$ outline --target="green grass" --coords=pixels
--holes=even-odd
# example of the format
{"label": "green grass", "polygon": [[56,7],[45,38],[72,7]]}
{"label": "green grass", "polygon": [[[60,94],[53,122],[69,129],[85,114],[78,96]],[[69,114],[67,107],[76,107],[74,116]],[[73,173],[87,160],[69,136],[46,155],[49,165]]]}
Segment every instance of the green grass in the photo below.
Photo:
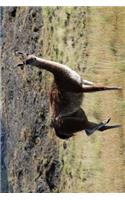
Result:
{"label": "green grass", "polygon": [[122,101],[121,104],[121,108],[122,112],[125,112],[125,101]]}

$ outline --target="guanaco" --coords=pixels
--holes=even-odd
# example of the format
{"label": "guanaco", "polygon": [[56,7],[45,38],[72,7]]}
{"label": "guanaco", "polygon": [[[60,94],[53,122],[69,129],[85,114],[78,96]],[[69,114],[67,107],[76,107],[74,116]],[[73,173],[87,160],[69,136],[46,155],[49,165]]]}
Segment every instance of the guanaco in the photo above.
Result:
{"label": "guanaco", "polygon": [[51,88],[49,96],[50,96],[50,103],[52,112],[51,121],[51,127],[53,127],[57,136],[62,139],[67,139],[73,136],[77,132],[84,130],[89,137],[92,134],[96,131],[104,131],[108,129],[117,128],[121,126],[119,125],[110,125],[112,126],[106,125],[110,122],[110,118],[104,123],[105,122],[96,123],[89,121],[85,113],[81,107],[80,107],[83,100],[84,94],[84,93],[88,93],[109,90],[119,90],[122,88],[118,87],[110,87],[106,86],[96,85],[92,82],[85,80],[82,79],[79,74],[67,66],[53,61],[47,60],[37,57],[33,55],[28,55],[23,62],[24,63],[17,65],[20,66],[27,65],[31,65],[36,67],[40,69],[44,69],[50,72],[54,75],[54,79]]}

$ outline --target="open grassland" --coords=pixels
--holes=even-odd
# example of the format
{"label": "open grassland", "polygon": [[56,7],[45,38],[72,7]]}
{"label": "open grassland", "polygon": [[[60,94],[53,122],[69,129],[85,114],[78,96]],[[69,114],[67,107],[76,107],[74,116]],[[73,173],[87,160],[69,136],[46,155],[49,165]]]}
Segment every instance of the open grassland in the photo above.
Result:
{"label": "open grassland", "polygon": [[119,85],[124,89],[120,92],[110,92],[91,94],[86,95],[85,100],[83,103],[83,107],[88,114],[89,118],[96,121],[105,120],[111,116],[112,120],[111,123],[119,123],[123,125],[120,129],[112,130],[102,133],[97,133],[89,138],[82,132],[75,137],[66,142],[58,141],[60,159],[64,164],[61,176],[61,181],[59,191],[62,192],[121,192],[125,191],[125,166],[124,168],[125,158],[124,154],[125,148],[125,101],[124,103],[125,95],[125,57],[124,59],[125,51],[125,42],[124,38],[125,34],[125,8],[109,8],[105,7],[77,8],[65,7],[67,8],[46,8],[43,10],[45,27],[44,36],[45,40],[43,42],[44,46],[43,55],[48,58],[64,63],[68,65],[79,72],[79,74],[91,81],[108,85]]}

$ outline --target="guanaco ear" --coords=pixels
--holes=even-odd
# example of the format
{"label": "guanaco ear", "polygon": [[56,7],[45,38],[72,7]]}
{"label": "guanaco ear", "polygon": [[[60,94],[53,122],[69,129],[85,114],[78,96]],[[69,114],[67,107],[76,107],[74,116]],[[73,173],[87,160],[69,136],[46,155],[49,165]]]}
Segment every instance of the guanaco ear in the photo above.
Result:
{"label": "guanaco ear", "polygon": [[14,67],[21,67],[19,68],[23,69],[25,64],[25,60],[27,56],[27,55],[22,52],[21,52],[17,50],[14,51],[15,56],[19,58],[20,62]]}

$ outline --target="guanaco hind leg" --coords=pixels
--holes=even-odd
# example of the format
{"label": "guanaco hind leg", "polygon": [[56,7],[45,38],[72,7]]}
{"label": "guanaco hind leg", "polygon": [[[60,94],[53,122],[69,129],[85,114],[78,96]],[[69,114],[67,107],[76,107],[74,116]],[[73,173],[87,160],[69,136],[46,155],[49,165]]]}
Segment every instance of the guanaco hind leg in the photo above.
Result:
{"label": "guanaco hind leg", "polygon": [[80,131],[85,130],[86,134],[89,136],[95,132],[96,131],[103,131],[109,129],[116,128],[120,127],[120,125],[116,125],[108,126],[107,124],[109,123],[110,119],[106,120],[108,121],[104,123],[103,122],[99,123],[99,124],[88,121],[87,117],[84,111],[83,112],[81,108],[80,110],[75,113],[75,114],[71,116],[63,117],[62,117],[59,122],[58,120],[53,123],[53,126],[55,129],[57,136],[63,139],[67,139],[73,136],[75,132],[76,132]]}
{"label": "guanaco hind leg", "polygon": [[109,126],[107,125],[111,119],[110,117],[105,123],[102,122],[98,124],[92,123],[94,122],[88,122],[91,124],[88,126],[89,127],[85,129],[86,134],[89,136],[95,132],[96,130],[99,131],[104,131],[109,129],[118,128],[122,125],[113,125]]}

